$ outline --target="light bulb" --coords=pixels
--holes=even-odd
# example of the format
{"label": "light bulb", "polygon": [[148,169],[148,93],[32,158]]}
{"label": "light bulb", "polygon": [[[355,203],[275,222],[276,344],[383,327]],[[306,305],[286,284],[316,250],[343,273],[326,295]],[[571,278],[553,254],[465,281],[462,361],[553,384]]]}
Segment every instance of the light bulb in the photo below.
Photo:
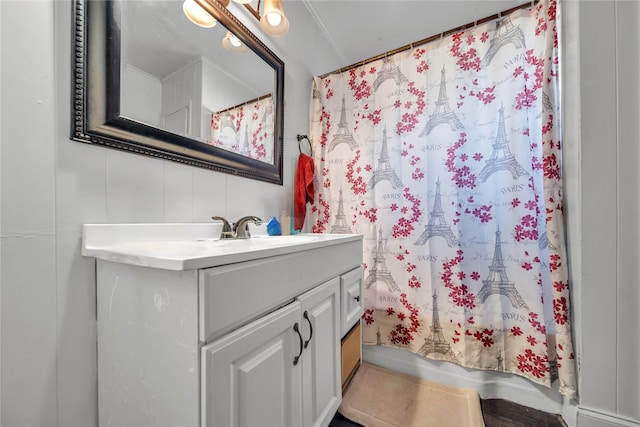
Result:
{"label": "light bulb", "polygon": [[240,47],[242,44],[238,38],[236,36],[232,35],[229,39],[229,42],[235,47]]}
{"label": "light bulb", "polygon": [[195,24],[202,27],[206,28],[210,28],[216,25],[216,20],[210,15],[198,4],[193,0],[185,0],[183,4],[183,11],[188,18]]}
{"label": "light bulb", "polygon": [[268,35],[277,37],[282,36],[288,32],[289,28],[289,22],[284,13],[282,4],[282,0],[265,0],[263,16],[260,19],[260,26],[263,32]]}
{"label": "light bulb", "polygon": [[267,19],[270,25],[274,27],[276,27],[281,24],[282,19],[281,15],[277,13],[268,13],[267,15]]}
{"label": "light bulb", "polygon": [[226,35],[222,41],[222,45],[223,45],[225,49],[234,54],[242,55],[248,52],[248,47],[242,43],[242,41],[234,35],[231,31],[227,31]]}

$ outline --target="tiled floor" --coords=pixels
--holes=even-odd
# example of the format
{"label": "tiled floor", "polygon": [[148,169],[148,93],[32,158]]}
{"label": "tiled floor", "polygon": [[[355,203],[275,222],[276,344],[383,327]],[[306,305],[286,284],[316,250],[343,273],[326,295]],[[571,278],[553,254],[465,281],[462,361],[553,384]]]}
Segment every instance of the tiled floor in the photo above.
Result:
{"label": "tiled floor", "polygon": [[[567,427],[560,415],[550,414],[513,403],[509,401],[498,399],[489,399],[487,400],[481,400],[484,422],[486,427]],[[337,412],[329,427],[358,427],[361,425],[350,421]]]}

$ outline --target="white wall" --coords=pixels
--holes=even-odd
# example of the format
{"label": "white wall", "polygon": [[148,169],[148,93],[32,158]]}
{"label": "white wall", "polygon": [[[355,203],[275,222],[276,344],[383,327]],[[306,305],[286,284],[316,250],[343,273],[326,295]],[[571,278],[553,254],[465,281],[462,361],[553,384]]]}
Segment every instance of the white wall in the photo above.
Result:
{"label": "white wall", "polygon": [[127,64],[122,65],[121,84],[121,115],[131,118],[156,127],[160,125],[162,90],[162,84],[158,78],[134,67],[134,66]]}
{"label": "white wall", "polygon": [[[292,186],[298,150],[295,135],[308,132],[311,76],[343,66],[335,58],[301,2],[287,2],[287,14],[301,16],[284,39],[264,39],[285,62],[285,170],[283,187],[81,143],[69,141],[70,57],[71,11],[68,1],[4,0],[0,2],[0,223],[0,423],[4,426],[96,426],[95,282],[93,261],[80,256],[81,224],[91,222],[150,222],[207,221],[213,213],[233,218],[249,213],[267,218],[292,205]],[[579,426],[640,425],[639,326],[638,241],[638,138],[640,54],[638,31],[640,20],[637,1],[594,0],[586,2],[568,1],[563,4],[575,19],[565,21],[564,30],[576,44],[567,46],[565,116],[565,168],[570,261],[575,312],[577,355],[580,362],[580,399],[577,418]],[[439,372],[441,367],[392,350],[381,355],[402,370]],[[563,406],[557,395],[526,384],[527,391],[501,397]],[[503,395],[507,384],[520,383],[516,378],[492,378],[491,392]],[[442,376],[442,381],[457,381],[466,374],[454,369]],[[247,22],[254,31],[258,28],[253,21]],[[15,19],[28,14],[31,20]]]}
{"label": "white wall", "polygon": [[573,257],[580,258],[579,287],[576,291],[579,306],[577,335],[580,343],[580,402],[577,422],[581,426],[640,425],[640,295],[640,280],[638,260],[640,255],[639,192],[640,87],[638,82],[640,74],[640,3],[636,1],[589,1],[580,3],[577,24],[579,28],[579,94],[571,98],[581,100],[574,106],[580,110],[579,189],[580,198],[571,217],[580,220],[580,230],[574,240]]}
{"label": "white wall", "polygon": [[[95,222],[145,222],[210,221],[211,215],[221,215],[233,219],[250,213],[267,219],[292,206],[294,166],[297,156],[296,133],[308,133],[308,109],[312,70],[297,65],[298,59],[277,52],[286,63],[284,187],[77,142],[70,140],[71,6],[68,1],[2,0],[0,4],[1,109],[0,154],[0,222],[1,345],[0,424],[6,427],[25,426],[92,427],[97,421],[95,290],[94,260],[80,256],[81,224]],[[294,35],[309,45],[319,44],[317,30],[309,22]],[[315,60],[335,66],[335,60],[317,56]],[[329,48],[319,47],[315,53],[329,52]]]}
{"label": "white wall", "polygon": [[[1,203],[0,244],[1,248],[0,271],[2,290],[0,313],[2,317],[2,382],[1,387],[2,411],[2,424],[6,426],[43,425],[56,420],[57,406],[56,400],[57,390],[57,314],[55,212],[55,104],[53,3],[29,2],[2,2],[0,29],[2,64],[0,105],[2,120],[0,137],[1,151]],[[19,418],[13,419],[14,410],[25,412]],[[18,16],[31,16],[28,20],[17,19]]]}

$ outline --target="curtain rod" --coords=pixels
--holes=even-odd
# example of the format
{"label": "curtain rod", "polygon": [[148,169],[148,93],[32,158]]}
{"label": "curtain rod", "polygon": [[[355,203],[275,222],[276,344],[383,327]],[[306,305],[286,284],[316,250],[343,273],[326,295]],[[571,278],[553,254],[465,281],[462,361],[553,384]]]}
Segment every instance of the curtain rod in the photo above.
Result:
{"label": "curtain rod", "polygon": [[495,14],[443,32],[431,36],[418,41],[395,49],[375,56],[359,62],[335,70],[321,75],[320,78],[324,78],[330,75],[344,72],[357,67],[365,65],[369,63],[412,48],[429,42],[443,38],[448,35],[474,27],[481,24],[495,20],[508,15],[516,11],[530,7],[534,7],[540,0],[533,0]]}
{"label": "curtain rod", "polygon": [[270,97],[273,95],[269,93],[247,101],[241,103],[231,107],[218,111],[211,113],[214,114],[221,114],[243,106],[257,102]]}

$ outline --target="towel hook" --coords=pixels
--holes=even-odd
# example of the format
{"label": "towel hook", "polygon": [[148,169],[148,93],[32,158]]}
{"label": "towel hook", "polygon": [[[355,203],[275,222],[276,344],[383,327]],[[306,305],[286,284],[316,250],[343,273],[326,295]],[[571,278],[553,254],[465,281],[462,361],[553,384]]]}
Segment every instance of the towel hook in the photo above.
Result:
{"label": "towel hook", "polygon": [[297,137],[298,144],[300,153],[302,153],[301,146],[301,144],[300,144],[303,139],[305,139],[308,141],[310,153],[310,157],[314,156],[313,155],[313,151],[311,143],[307,135],[302,135],[298,134]]}

